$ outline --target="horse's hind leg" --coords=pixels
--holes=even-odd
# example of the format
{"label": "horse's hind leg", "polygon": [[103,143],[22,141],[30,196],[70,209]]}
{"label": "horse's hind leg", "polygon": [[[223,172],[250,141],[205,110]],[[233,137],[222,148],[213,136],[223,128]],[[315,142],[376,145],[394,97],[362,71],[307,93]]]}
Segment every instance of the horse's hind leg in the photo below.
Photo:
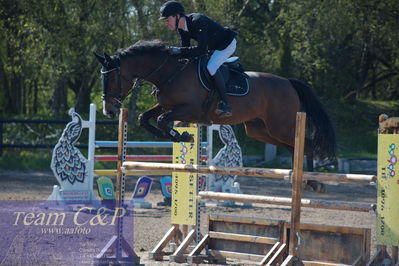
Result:
{"label": "horse's hind leg", "polygon": [[[313,159],[314,157],[313,152],[312,141],[306,138],[305,143],[305,150],[307,167],[307,171],[312,172],[314,171]],[[324,184],[320,182],[313,180],[306,180],[305,183],[306,186],[303,188],[306,190],[310,190],[321,193],[325,193],[326,192],[326,188]]]}
{"label": "horse's hind leg", "polygon": [[246,133],[249,137],[259,140],[259,141],[274,145],[287,148],[287,150],[289,146],[274,138],[273,138],[267,130],[263,121],[263,120],[259,119],[256,119],[248,121],[244,122]]}

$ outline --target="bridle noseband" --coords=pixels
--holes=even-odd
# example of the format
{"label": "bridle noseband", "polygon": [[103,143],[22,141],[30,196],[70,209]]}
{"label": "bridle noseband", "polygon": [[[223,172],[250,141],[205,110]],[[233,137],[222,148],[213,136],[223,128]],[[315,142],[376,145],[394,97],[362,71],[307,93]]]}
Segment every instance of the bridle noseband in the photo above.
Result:
{"label": "bridle noseband", "polygon": [[[130,80],[128,79],[123,75],[122,76],[120,68],[119,66],[112,69],[105,71],[101,70],[100,72],[102,76],[103,80],[103,89],[102,100],[105,100],[107,96],[108,97],[111,97],[115,99],[119,106],[116,106],[119,108],[122,104],[123,100],[127,97],[128,93],[127,95],[123,97],[122,95],[122,91],[121,80],[122,78],[128,81]],[[107,80],[107,76],[105,75],[114,71],[117,71],[118,75],[117,76],[118,89],[118,93],[107,93],[107,87],[106,89]]]}

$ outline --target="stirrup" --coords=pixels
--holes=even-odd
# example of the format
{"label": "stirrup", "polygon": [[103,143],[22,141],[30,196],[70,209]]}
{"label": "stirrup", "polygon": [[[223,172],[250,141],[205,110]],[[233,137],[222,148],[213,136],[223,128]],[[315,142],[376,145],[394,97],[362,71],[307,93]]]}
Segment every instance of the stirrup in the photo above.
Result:
{"label": "stirrup", "polygon": [[225,112],[222,112],[217,114],[219,118],[230,117],[232,116],[232,113],[229,111]]}
{"label": "stirrup", "polygon": [[220,117],[228,117],[232,116],[232,113],[229,106],[226,102],[222,101],[221,100],[218,104],[217,108],[215,109],[215,113]]}

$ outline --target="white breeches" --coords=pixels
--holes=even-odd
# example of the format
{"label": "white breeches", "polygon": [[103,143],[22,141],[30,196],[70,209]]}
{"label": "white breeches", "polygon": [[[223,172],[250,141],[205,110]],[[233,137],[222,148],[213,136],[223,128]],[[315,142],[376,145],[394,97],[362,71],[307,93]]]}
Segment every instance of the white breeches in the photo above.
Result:
{"label": "white breeches", "polygon": [[215,50],[211,57],[210,58],[207,65],[208,72],[209,72],[211,76],[215,76],[214,75],[220,66],[233,54],[236,49],[236,44],[237,42],[235,38],[234,38],[230,44],[223,50]]}

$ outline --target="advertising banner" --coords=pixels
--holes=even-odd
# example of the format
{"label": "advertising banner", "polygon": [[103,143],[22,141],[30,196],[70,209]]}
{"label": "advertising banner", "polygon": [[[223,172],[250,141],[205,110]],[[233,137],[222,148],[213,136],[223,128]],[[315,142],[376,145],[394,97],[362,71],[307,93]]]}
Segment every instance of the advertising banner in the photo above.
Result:
{"label": "advertising banner", "polygon": [[[197,184],[197,173],[172,172],[172,195],[171,216],[172,224],[189,225],[196,225],[196,206]],[[173,163],[178,164],[190,164],[188,165],[198,164],[198,128],[194,127],[174,128],[180,133],[187,131],[194,138],[194,142],[187,142],[173,143]]]}
{"label": "advertising banner", "polygon": [[399,164],[397,164],[399,153],[399,135],[395,134],[379,134],[378,139],[378,183],[377,206],[377,211],[378,215],[377,222],[377,242],[381,245],[386,245],[399,246]]}

